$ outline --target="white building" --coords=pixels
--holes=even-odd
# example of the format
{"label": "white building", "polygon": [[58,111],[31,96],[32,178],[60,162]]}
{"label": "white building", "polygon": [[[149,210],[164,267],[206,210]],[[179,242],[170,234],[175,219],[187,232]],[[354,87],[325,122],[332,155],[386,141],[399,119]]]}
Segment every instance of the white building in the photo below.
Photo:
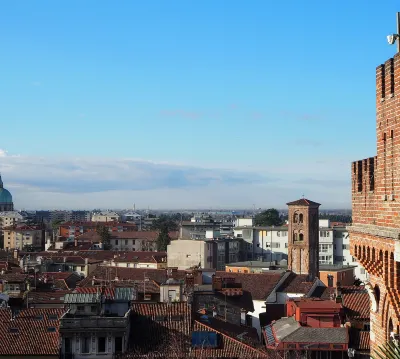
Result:
{"label": "white building", "polygon": [[[288,227],[284,226],[280,227],[263,227],[247,226],[234,226],[234,236],[244,240],[247,254],[246,260],[262,260],[270,262],[275,261],[287,260],[288,250]],[[367,273],[363,267],[357,263],[350,253],[349,236],[346,227],[331,226],[329,220],[320,220],[319,237],[319,261],[321,265],[348,265],[357,266],[355,269],[355,277],[359,279],[363,282],[367,280]]]}
{"label": "white building", "polygon": [[103,211],[101,212],[93,213],[92,216],[92,222],[115,222],[119,221],[120,217],[116,212],[110,211]]}

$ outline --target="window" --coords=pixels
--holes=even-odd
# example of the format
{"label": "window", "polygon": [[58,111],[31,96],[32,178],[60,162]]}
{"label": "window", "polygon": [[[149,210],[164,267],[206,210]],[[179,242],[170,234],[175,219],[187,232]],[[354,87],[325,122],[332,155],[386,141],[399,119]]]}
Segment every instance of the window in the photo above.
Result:
{"label": "window", "polygon": [[342,247],[343,250],[347,250],[350,249],[350,245],[348,244],[343,244]]}
{"label": "window", "polygon": [[91,338],[88,336],[86,336],[82,338],[81,345],[81,353],[88,354],[86,353],[90,353]]}
{"label": "window", "polygon": [[332,249],[332,245],[328,244],[320,244],[320,252],[327,252],[331,250]]}
{"label": "window", "polygon": [[84,271],[85,270],[85,266],[81,266],[81,271]]}
{"label": "window", "polygon": [[82,306],[78,305],[77,307],[77,311],[81,311],[80,312],[85,310],[84,306]]}
{"label": "window", "polygon": [[115,240],[115,245],[118,245],[118,240]]}
{"label": "window", "polygon": [[115,352],[117,353],[121,353],[122,351],[122,337],[115,337]]}
{"label": "window", "polygon": [[365,269],[364,268],[360,268],[360,274],[364,274],[363,275],[365,274]]}
{"label": "window", "polygon": [[303,214],[300,214],[299,217],[299,223],[303,223]]}
{"label": "window", "polygon": [[91,306],[91,311],[92,313],[96,313],[97,311],[97,307],[95,306]]}
{"label": "window", "polygon": [[280,237],[280,231],[277,231],[277,236]]}
{"label": "window", "polygon": [[106,352],[106,338],[104,337],[99,337],[98,340],[98,353],[102,353]]}
{"label": "window", "polygon": [[272,243],[272,248],[280,248],[280,243]]}
{"label": "window", "polygon": [[47,330],[47,332],[53,333],[56,332],[56,328],[54,327],[48,327]]}
{"label": "window", "polygon": [[18,333],[19,332],[18,328],[13,328],[13,327],[9,329],[9,332],[12,333]]}
{"label": "window", "polygon": [[51,320],[58,320],[58,316],[56,315],[48,315],[48,319]]}
{"label": "window", "polygon": [[71,338],[66,337],[65,339],[64,337],[64,352],[68,354],[72,353],[72,345]]}
{"label": "window", "polygon": [[133,238],[132,243],[134,246],[135,244],[135,240]]}
{"label": "window", "polygon": [[128,240],[125,240],[125,245],[128,245]]}
{"label": "window", "polygon": [[299,236],[299,241],[303,241],[304,240],[304,236],[303,233],[300,233]]}
{"label": "window", "polygon": [[285,248],[288,248],[288,243],[285,243]]}
{"label": "window", "polygon": [[37,315],[36,317],[35,315],[35,320],[43,320],[43,315]]}

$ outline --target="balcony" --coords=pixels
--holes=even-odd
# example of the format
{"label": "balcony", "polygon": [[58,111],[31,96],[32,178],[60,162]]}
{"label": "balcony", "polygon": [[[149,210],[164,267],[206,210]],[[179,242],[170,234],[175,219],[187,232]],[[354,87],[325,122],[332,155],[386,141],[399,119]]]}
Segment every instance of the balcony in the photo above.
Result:
{"label": "balcony", "polygon": [[70,330],[77,331],[81,331],[86,329],[95,330],[105,330],[103,329],[113,330],[111,329],[119,330],[123,329],[124,330],[128,327],[129,321],[128,317],[115,318],[105,317],[84,317],[80,318],[61,318],[60,323],[60,331],[66,331]]}

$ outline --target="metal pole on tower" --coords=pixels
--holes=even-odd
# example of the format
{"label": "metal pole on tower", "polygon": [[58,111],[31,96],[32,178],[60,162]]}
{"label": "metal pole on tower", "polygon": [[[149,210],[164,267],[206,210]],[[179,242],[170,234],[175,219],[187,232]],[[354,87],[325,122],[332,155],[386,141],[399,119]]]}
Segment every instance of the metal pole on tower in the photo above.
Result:
{"label": "metal pole on tower", "polygon": [[[396,13],[397,23],[397,34],[400,35],[400,12],[398,12]],[[397,52],[400,52],[400,39],[397,39]]]}

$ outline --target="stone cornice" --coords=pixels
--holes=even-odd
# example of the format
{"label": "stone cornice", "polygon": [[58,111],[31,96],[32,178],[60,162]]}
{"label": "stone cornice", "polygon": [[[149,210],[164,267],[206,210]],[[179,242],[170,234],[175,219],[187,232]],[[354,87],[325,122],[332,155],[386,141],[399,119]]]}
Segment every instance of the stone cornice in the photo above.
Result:
{"label": "stone cornice", "polygon": [[369,224],[353,224],[351,225],[346,227],[347,231],[350,233],[360,233],[367,234],[384,238],[388,238],[397,240],[400,239],[400,228],[391,228],[380,226]]}

